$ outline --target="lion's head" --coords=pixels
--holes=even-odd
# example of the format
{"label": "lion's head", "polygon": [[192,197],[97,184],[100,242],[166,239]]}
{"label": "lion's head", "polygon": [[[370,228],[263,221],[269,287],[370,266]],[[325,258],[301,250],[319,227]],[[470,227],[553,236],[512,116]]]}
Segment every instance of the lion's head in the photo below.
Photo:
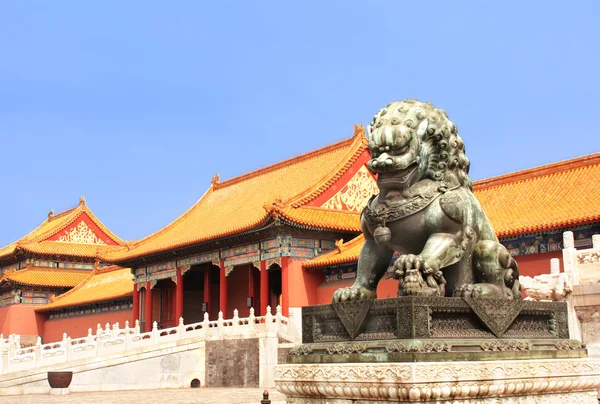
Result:
{"label": "lion's head", "polygon": [[468,175],[469,161],[465,154],[464,143],[455,126],[449,119],[445,111],[436,108],[429,103],[423,103],[413,100],[391,103],[377,113],[368,127],[368,145],[371,157],[367,165],[371,172],[378,174],[378,184],[380,189],[403,189],[426,178],[436,181],[445,181],[451,186],[460,184],[471,189],[473,184]]}

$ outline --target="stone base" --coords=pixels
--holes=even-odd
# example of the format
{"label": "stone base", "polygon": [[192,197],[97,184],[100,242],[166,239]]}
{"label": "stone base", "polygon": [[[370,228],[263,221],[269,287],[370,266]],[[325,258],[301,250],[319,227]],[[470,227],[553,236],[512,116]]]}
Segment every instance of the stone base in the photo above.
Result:
{"label": "stone base", "polygon": [[52,395],[66,395],[70,394],[70,389],[68,388],[51,388],[49,394]]}
{"label": "stone base", "polygon": [[437,362],[403,363],[291,364],[277,365],[275,377],[277,390],[285,394],[288,403],[305,404],[371,404],[391,402],[490,403],[597,403],[597,390],[600,386],[600,359],[562,359],[517,361]]}

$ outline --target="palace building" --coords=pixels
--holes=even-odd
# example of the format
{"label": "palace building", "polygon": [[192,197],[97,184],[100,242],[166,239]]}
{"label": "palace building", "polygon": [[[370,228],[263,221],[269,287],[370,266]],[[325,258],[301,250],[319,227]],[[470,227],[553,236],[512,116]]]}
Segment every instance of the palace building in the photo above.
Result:
{"label": "palace building", "polygon": [[[89,281],[97,272],[110,270],[113,266],[100,259],[101,255],[121,247],[126,244],[101,223],[86,205],[82,196],[79,206],[56,215],[51,210],[46,219],[38,227],[22,238],[0,249],[0,335],[16,334],[21,336],[21,343],[27,345],[35,342],[36,336],[42,336],[47,340],[45,331],[50,332],[50,339],[61,339],[63,333],[74,331],[57,317],[53,316],[53,310],[37,311],[58,296],[65,296],[64,293]],[[95,295],[93,301],[77,302],[79,313],[95,314],[94,321],[113,322],[125,317],[130,318],[131,304],[115,309],[113,302],[105,297],[110,296],[113,285],[107,285],[106,294]],[[129,279],[129,301],[132,294],[132,283]]]}
{"label": "palace building", "polygon": [[[83,336],[98,324],[140,320],[141,329],[148,331],[155,320],[160,328],[175,326],[181,316],[187,324],[202,321],[206,312],[212,320],[222,312],[224,318],[232,318],[236,308],[240,317],[248,316],[251,307],[261,316],[268,307],[280,306],[283,315],[299,324],[301,306],[329,303],[334,291],[355,281],[357,258],[363,242],[360,227],[360,212],[372,195],[378,193],[376,181],[365,165],[369,158],[363,126],[355,126],[353,136],[340,142],[225,181],[216,176],[200,200],[174,221],[159,231],[135,242],[124,243],[98,221],[82,202],[77,208],[49,218],[28,236],[0,250],[1,286],[0,332],[43,336],[46,341],[61,339],[64,331],[74,338]],[[532,276],[548,272],[550,259],[561,257],[562,233],[567,230],[574,231],[577,247],[591,247],[591,235],[600,233],[600,182],[600,153],[475,182],[474,191],[502,242],[516,258],[522,275]],[[377,290],[380,297],[396,296],[397,281],[383,280]],[[14,321],[19,318],[29,325],[21,329]]]}

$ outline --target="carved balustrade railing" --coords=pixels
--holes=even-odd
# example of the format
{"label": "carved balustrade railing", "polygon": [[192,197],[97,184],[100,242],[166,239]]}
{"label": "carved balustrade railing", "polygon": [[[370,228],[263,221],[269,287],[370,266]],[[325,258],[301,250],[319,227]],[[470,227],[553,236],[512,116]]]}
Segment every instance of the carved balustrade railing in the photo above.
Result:
{"label": "carved balustrade railing", "polygon": [[134,327],[130,327],[128,321],[122,329],[117,322],[111,326],[108,322],[104,329],[99,323],[94,336],[90,327],[87,337],[72,339],[64,333],[61,341],[41,345],[41,340],[38,336],[37,343],[32,347],[20,348],[19,336],[13,334],[7,339],[0,336],[0,374],[4,374],[49,366],[77,360],[147,348],[160,348],[160,344],[186,339],[209,340],[225,339],[230,337],[241,338],[257,337],[262,333],[269,333],[296,342],[300,342],[300,333],[288,319],[282,315],[279,305],[274,316],[268,306],[266,316],[255,317],[252,307],[248,317],[240,318],[236,309],[232,319],[225,319],[220,311],[217,320],[210,320],[206,312],[202,322],[187,324],[180,318],[178,326],[159,330],[155,321],[150,332],[141,333],[138,319]]}
{"label": "carved balustrade railing", "polygon": [[563,251],[563,260],[565,272],[570,274],[575,285],[590,283],[596,283],[600,281],[600,235],[597,234],[592,236],[592,248],[586,249],[576,249],[574,237],[572,232],[566,232],[562,234],[564,246]]}

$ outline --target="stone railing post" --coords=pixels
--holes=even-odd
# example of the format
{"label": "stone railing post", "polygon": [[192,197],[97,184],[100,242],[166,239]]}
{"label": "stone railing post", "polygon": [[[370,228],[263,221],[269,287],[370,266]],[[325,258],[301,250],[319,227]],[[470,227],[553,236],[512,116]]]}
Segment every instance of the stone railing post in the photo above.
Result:
{"label": "stone railing post", "polygon": [[184,321],[183,317],[180,317],[179,320],[178,326],[178,330],[179,338],[180,340],[185,338],[185,330]]}
{"label": "stone railing post", "polygon": [[209,333],[209,316],[208,312],[206,312],[204,314],[202,330],[204,335],[205,340],[210,334]]}
{"label": "stone railing post", "polygon": [[117,321],[113,326],[112,335],[113,339],[117,338],[120,330],[119,328],[119,324]]}
{"label": "stone railing post", "polygon": [[273,317],[272,313],[271,306],[268,305],[266,308],[265,321],[265,331],[268,331],[273,329],[274,328],[273,323]]}
{"label": "stone railing post", "polygon": [[159,339],[159,334],[158,325],[156,321],[155,320],[152,324],[152,338],[153,344],[157,344]]}
{"label": "stone railing post", "polygon": [[563,258],[564,272],[568,274],[571,278],[573,285],[579,285],[580,281],[579,270],[578,272],[576,256],[577,253],[575,248],[573,232],[569,231],[563,232]]}
{"label": "stone railing post", "polygon": [[91,344],[93,341],[92,328],[90,328],[89,327],[88,332],[86,339],[86,344]]}
{"label": "stone railing post", "polygon": [[233,317],[232,322],[232,333],[234,334],[238,334],[239,332],[239,313],[237,309],[234,309]]}
{"label": "stone railing post", "polygon": [[248,319],[248,332],[251,334],[253,334],[255,330],[255,311],[251,306]]}
{"label": "stone railing post", "polygon": [[65,362],[68,362],[70,359],[71,361],[72,353],[72,340],[70,336],[68,336],[65,342],[66,343],[65,356]]}
{"label": "stone railing post", "polygon": [[281,328],[282,322],[282,309],[280,305],[279,304],[276,308],[276,314],[275,319],[276,327],[276,331],[279,332]]}
{"label": "stone railing post", "polygon": [[100,323],[98,323],[96,333],[96,355],[98,356],[102,355],[103,351],[103,343],[102,345],[104,331],[103,330]]}
{"label": "stone railing post", "polygon": [[552,258],[550,261],[550,275],[558,275],[560,272],[560,259],[558,258]]}
{"label": "stone railing post", "polygon": [[217,335],[220,336],[222,335],[223,325],[223,312],[221,311],[220,310],[218,314],[217,325]]}
{"label": "stone railing post", "polygon": [[42,351],[41,346],[42,346],[41,337],[38,336],[36,340],[35,349],[35,368],[37,368],[41,359],[41,355]]}
{"label": "stone railing post", "polygon": [[592,235],[592,248],[596,250],[600,250],[600,234],[594,234],[596,235]]}
{"label": "stone railing post", "polygon": [[134,333],[135,335],[140,334],[140,323],[138,319],[136,319],[135,322]]}

